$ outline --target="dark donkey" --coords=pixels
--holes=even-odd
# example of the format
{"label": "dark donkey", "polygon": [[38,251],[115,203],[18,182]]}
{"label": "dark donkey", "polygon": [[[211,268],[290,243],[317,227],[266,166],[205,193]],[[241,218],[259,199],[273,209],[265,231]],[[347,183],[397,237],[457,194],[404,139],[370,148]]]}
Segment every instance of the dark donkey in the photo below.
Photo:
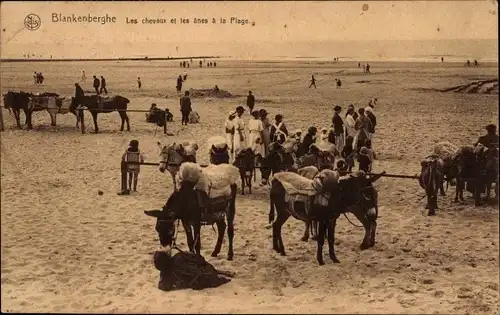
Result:
{"label": "dark donkey", "polygon": [[[280,229],[290,216],[307,223],[313,221],[318,222],[317,254],[317,260],[320,265],[324,265],[323,256],[323,248],[325,237],[327,235],[330,259],[335,263],[340,263],[335,254],[334,243],[335,224],[339,216],[349,212],[353,213],[362,224],[365,230],[365,235],[360,248],[365,249],[374,246],[378,212],[378,194],[372,183],[381,177],[383,173],[367,179],[363,171],[359,174],[341,180],[334,184],[325,185],[322,193],[309,198],[304,202],[295,201],[292,208],[287,198],[287,192],[279,180],[273,178],[270,194],[270,201],[271,211],[276,210],[277,215],[273,223],[273,250],[284,256],[286,255]],[[313,201],[317,197],[327,198],[327,206],[319,205]],[[334,173],[334,171],[325,169],[318,174],[320,180],[327,173]]]}
{"label": "dark donkey", "polygon": [[146,215],[156,217],[157,221],[155,228],[159,235],[160,243],[163,246],[175,247],[176,231],[175,221],[180,220],[186,233],[188,246],[190,251],[200,254],[201,246],[201,226],[217,224],[218,235],[217,242],[211,256],[215,257],[220,253],[226,227],[229,241],[229,245],[227,259],[232,260],[234,255],[233,250],[235,208],[235,202],[237,191],[236,183],[231,185],[231,193],[230,197],[223,196],[210,199],[206,192],[195,189],[193,184],[183,182],[179,190],[173,192],[161,210],[144,211]]}
{"label": "dark donkey", "polygon": [[242,188],[241,194],[244,195],[245,193],[245,187],[248,187],[250,195],[252,192],[252,178],[255,174],[255,155],[251,148],[245,148],[238,153],[235,157],[233,164],[235,166],[239,169],[242,185],[241,190]]}
{"label": "dark donkey", "polygon": [[22,129],[20,121],[20,111],[23,110],[25,114],[26,120],[24,123],[28,125],[28,129],[32,129],[32,123],[31,116],[34,109],[30,107],[35,104],[30,104],[30,99],[33,95],[31,93],[23,92],[15,92],[9,91],[3,95],[5,108],[9,110],[9,112],[13,112],[16,122],[17,128]]}
{"label": "dark donkey", "polygon": [[437,200],[438,194],[438,190],[441,190],[441,194],[444,195],[443,187],[444,175],[443,171],[444,163],[437,155],[433,154],[426,157],[421,163],[421,172],[419,178],[419,182],[420,186],[424,189],[427,197],[426,209],[428,209],[428,216],[432,216],[435,215],[435,210],[438,209]]}
{"label": "dark donkey", "polygon": [[129,118],[126,113],[127,107],[130,102],[127,98],[117,95],[110,98],[102,98],[97,95],[89,95],[76,98],[74,96],[72,99],[72,108],[78,107],[79,105],[87,107],[93,117],[95,133],[99,133],[99,129],[97,123],[97,115],[100,113],[110,113],[117,110],[121,118],[121,126],[120,131],[123,131],[125,122],[126,122],[127,126],[127,131],[130,131],[130,127]]}

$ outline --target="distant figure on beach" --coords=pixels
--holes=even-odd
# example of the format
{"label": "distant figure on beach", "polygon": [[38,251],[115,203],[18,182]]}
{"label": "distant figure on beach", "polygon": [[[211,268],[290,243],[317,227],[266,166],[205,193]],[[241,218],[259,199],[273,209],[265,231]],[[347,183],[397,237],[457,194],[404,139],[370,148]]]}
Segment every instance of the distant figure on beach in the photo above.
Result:
{"label": "distant figure on beach", "polygon": [[478,66],[478,61],[476,60],[474,60],[474,66],[478,67],[476,66]]}
{"label": "distant figure on beach", "polygon": [[97,95],[99,95],[99,89],[100,83],[99,79],[95,76],[97,75],[93,75],[93,86],[95,90]]}
{"label": "distant figure on beach", "polygon": [[100,93],[101,95],[104,89],[105,94],[108,94],[108,92],[106,88],[106,81],[104,77],[102,75],[101,78],[101,86],[99,95]]}
{"label": "distant figure on beach", "polygon": [[220,90],[217,84],[216,86],[215,84],[214,91],[218,93]]}
{"label": "distant figure on beach", "polygon": [[84,82],[85,84],[86,80],[86,76],[85,71],[82,71],[82,79],[81,77],[82,82]]}
{"label": "distant figure on beach", "polygon": [[190,95],[189,91],[185,91],[185,95],[180,98],[180,110],[182,115],[182,119],[181,124],[184,125],[188,125],[189,121],[189,113],[192,111],[191,102],[189,95]]}
{"label": "distant figure on beach", "polygon": [[200,59],[199,63],[199,67],[202,68],[202,61]]}
{"label": "distant figure on beach", "polygon": [[365,64],[362,65],[363,71],[363,73],[366,73],[366,68]]}
{"label": "distant figure on beach", "polygon": [[249,91],[248,94],[247,98],[247,102],[246,102],[248,109],[249,107],[249,112],[252,113],[255,106],[255,98],[251,91]]}
{"label": "distant figure on beach", "polygon": [[180,62],[180,66],[182,69],[183,66],[182,62]]}
{"label": "distant figure on beach", "polygon": [[216,62],[215,63],[214,61],[213,66],[216,67]]}
{"label": "distant figure on beach", "polygon": [[186,66],[186,61],[184,61],[183,64],[183,68],[187,67]]}
{"label": "distant figure on beach", "polygon": [[342,84],[340,79],[335,79],[336,83],[336,85],[337,89],[341,88],[341,86]]}
{"label": "distant figure on beach", "polygon": [[467,60],[466,63],[469,68],[470,65],[470,60]]}
{"label": "distant figure on beach", "polygon": [[183,77],[183,81],[186,81],[187,79],[187,73],[184,72]]}
{"label": "distant figure on beach", "polygon": [[44,78],[41,72],[39,73],[38,74],[38,82],[39,84],[43,84]]}
{"label": "distant figure on beach", "polygon": [[366,73],[371,73],[370,70],[370,66],[367,62],[366,67]]}
{"label": "distant figure on beach", "polygon": [[176,88],[177,92],[181,92],[182,88],[183,80],[180,74],[177,79],[177,81]]}
{"label": "distant figure on beach", "polygon": [[187,63],[187,68],[190,68],[190,63]]}
{"label": "distant figure on beach", "polygon": [[137,81],[138,87],[138,89],[141,89],[142,83],[140,77],[138,77]]}
{"label": "distant figure on beach", "polygon": [[444,58],[442,56],[441,58],[441,62],[444,62]]}
{"label": "distant figure on beach", "polygon": [[361,66],[360,62],[359,64],[358,62],[358,68],[362,67]]}
{"label": "distant figure on beach", "polygon": [[33,79],[34,79],[34,83],[37,84],[38,84],[38,74],[35,70],[34,72]]}
{"label": "distant figure on beach", "polygon": [[312,77],[310,81],[311,82],[309,87],[310,89],[312,85],[313,86],[316,88],[316,80],[313,74]]}

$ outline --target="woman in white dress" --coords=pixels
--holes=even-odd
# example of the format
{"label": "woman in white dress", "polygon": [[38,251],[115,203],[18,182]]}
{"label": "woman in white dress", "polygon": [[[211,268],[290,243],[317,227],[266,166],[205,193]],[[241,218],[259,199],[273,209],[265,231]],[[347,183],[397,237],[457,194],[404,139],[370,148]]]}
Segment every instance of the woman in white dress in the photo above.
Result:
{"label": "woman in white dress", "polygon": [[235,156],[242,150],[246,147],[245,134],[245,125],[242,116],[245,110],[246,109],[242,106],[238,106],[236,109],[236,116],[233,121],[235,130],[234,139],[234,152]]}
{"label": "woman in white dress", "polygon": [[248,145],[253,151],[256,156],[256,161],[260,162],[264,156],[265,152],[263,142],[263,130],[264,130],[262,121],[260,118],[260,114],[256,109],[251,114],[253,118],[249,120],[248,125],[249,134],[248,141]]}
{"label": "woman in white dress", "polygon": [[228,118],[225,122],[225,136],[228,147],[228,148],[230,150],[231,156],[234,152],[234,140],[235,128],[234,124],[235,112],[231,110],[228,114]]}

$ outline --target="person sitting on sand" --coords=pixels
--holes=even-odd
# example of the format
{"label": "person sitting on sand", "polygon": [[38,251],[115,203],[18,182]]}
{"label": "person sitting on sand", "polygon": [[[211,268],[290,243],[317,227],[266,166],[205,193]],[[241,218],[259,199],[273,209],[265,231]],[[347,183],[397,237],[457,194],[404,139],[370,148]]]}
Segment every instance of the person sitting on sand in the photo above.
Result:
{"label": "person sitting on sand", "polygon": [[166,114],[165,112],[166,117],[166,121],[168,122],[172,122],[173,120],[173,115],[167,107],[166,109]]}
{"label": "person sitting on sand", "polygon": [[216,86],[215,84],[214,91],[218,93],[220,90],[217,84]]}

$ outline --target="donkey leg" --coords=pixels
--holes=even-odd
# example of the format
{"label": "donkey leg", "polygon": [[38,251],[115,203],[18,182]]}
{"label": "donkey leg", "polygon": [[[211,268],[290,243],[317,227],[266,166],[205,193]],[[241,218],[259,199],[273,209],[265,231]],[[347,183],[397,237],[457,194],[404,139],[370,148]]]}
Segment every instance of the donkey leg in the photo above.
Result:
{"label": "donkey leg", "polygon": [[121,120],[121,124],[120,131],[123,131],[124,130],[125,120],[122,114],[122,112],[118,112],[120,113]]}
{"label": "donkey leg", "polygon": [[28,125],[27,129],[30,130],[33,128],[32,123],[32,111],[30,110],[24,110],[24,111],[26,118],[26,124]]}
{"label": "donkey leg", "polygon": [[224,236],[226,228],[226,224],[224,220],[221,220],[216,222],[217,227],[218,235],[217,241],[214,249],[211,255],[213,257],[217,257],[217,256],[220,252]]}
{"label": "donkey leg", "polygon": [[126,112],[125,113],[125,118],[127,126],[127,131],[131,132],[130,131],[130,125],[129,118]]}
{"label": "donkey leg", "polygon": [[194,248],[196,253],[199,255],[201,254],[201,224],[198,222],[193,225],[194,236],[195,240]]}
{"label": "donkey leg", "polygon": [[248,176],[247,177],[247,182],[249,189],[249,194],[252,194],[252,175]]}
{"label": "donkey leg", "polygon": [[370,233],[371,223],[366,216],[364,212],[362,212],[362,209],[359,209],[353,212],[353,213],[356,217],[362,224],[365,230],[365,234],[361,245],[360,246],[360,250],[364,250],[370,247],[371,240],[370,238],[371,234]]}
{"label": "donkey leg", "polygon": [[279,248],[279,252],[282,256],[286,256],[285,247],[283,242],[281,233],[282,227],[286,221],[287,221],[290,216],[291,215],[287,212],[281,212],[283,213],[279,214],[277,219],[273,224],[273,229],[275,229],[276,234]]}
{"label": "donkey leg", "polygon": [[243,195],[245,194],[245,191],[246,181],[244,173],[240,171],[240,177],[242,185],[241,190],[242,188],[241,195]]}
{"label": "donkey leg", "polygon": [[51,120],[51,126],[56,126],[56,114],[50,111],[47,112],[49,113]]}
{"label": "donkey leg", "polygon": [[332,218],[330,222],[327,223],[327,232],[329,251],[329,256],[333,263],[340,263],[336,256],[335,249],[335,229],[337,220],[339,216],[340,215],[337,215]]}
{"label": "donkey leg", "polygon": [[319,264],[319,265],[323,265],[325,264],[323,258],[323,248],[325,237],[326,228],[327,228],[325,223],[323,222],[319,222],[318,234],[317,241],[317,250],[316,257]]}
{"label": "donkey leg", "polygon": [[317,240],[318,230],[318,222],[314,221],[311,221],[310,225],[312,237],[312,240]]}
{"label": "donkey leg", "polygon": [[182,220],[182,224],[185,232],[189,251],[192,252],[194,252],[194,247],[193,249],[194,242],[192,230],[191,225],[183,221]]}
{"label": "donkey leg", "polygon": [[309,231],[311,223],[310,220],[309,222],[305,222],[305,229],[303,237],[299,240],[306,242],[307,242],[309,238]]}
{"label": "donkey leg", "polygon": [[14,109],[13,112],[16,122],[17,127],[18,129],[22,129],[22,127],[20,121],[20,110],[16,109]]}
{"label": "donkey leg", "polygon": [[97,123],[97,119],[98,113],[94,111],[91,112],[94,124],[95,131],[96,135],[99,131]]}

